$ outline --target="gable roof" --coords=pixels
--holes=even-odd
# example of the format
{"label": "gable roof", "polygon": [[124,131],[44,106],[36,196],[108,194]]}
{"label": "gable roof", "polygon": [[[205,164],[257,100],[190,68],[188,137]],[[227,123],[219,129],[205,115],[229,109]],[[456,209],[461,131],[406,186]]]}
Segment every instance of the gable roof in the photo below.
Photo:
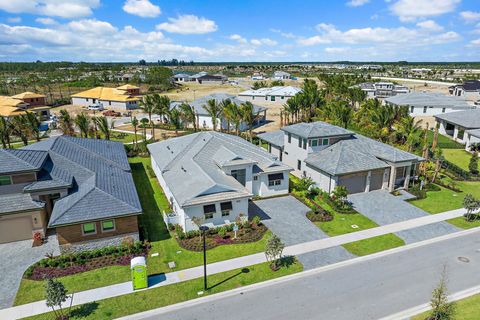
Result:
{"label": "gable roof", "polygon": [[0,96],[0,116],[8,117],[22,114],[26,114],[25,113],[24,109],[29,105],[20,99],[18,99],[6,96]]}
{"label": "gable roof", "polygon": [[121,90],[124,86],[116,88],[104,87],[99,86],[91,89],[76,93],[70,96],[73,98],[89,98],[110,101],[137,101],[142,99],[136,96],[131,96],[125,89]]}
{"label": "gable roof", "polygon": [[28,194],[18,193],[10,194],[0,195],[0,214],[4,214],[34,210],[43,208],[45,204],[42,202],[33,200]]}
{"label": "gable roof", "polygon": [[68,195],[56,201],[49,223],[49,227],[76,223],[110,217],[138,214],[142,211],[124,148],[122,143],[103,140],[77,138],[65,136],[58,136],[20,149],[25,152],[43,152],[48,154],[49,159],[42,168],[39,180],[25,187],[24,192],[36,191],[45,188],[50,188],[71,186]]}
{"label": "gable roof", "polygon": [[473,129],[480,128],[480,109],[473,109],[469,110],[453,112],[437,115],[435,115],[436,120],[440,119],[460,126],[467,129]]}
{"label": "gable roof", "polygon": [[7,174],[25,172],[39,171],[44,163],[48,153],[43,151],[34,151],[18,149],[0,149],[0,174]]}
{"label": "gable roof", "polygon": [[453,96],[447,96],[439,93],[427,92],[411,92],[386,98],[385,101],[392,104],[401,106],[428,107],[446,108],[465,109],[471,109],[475,107],[467,103],[465,99],[461,97]]}
{"label": "gable roof", "polygon": [[480,129],[475,129],[471,130],[468,130],[467,133],[469,133],[469,134],[478,138],[480,138]]}
{"label": "gable roof", "polygon": [[343,128],[320,121],[315,122],[307,123],[299,123],[280,128],[284,131],[304,138],[325,137],[340,136],[352,135],[353,132]]}
{"label": "gable roof", "polygon": [[35,93],[26,91],[28,92],[25,92],[12,96],[12,98],[20,99],[35,98],[45,98],[45,95]]}
{"label": "gable roof", "polygon": [[206,131],[170,139],[156,143],[147,146],[158,168],[162,172],[162,176],[176,200],[182,206],[186,206],[204,203],[211,201],[244,197],[250,197],[251,193],[233,177],[225,174],[221,167],[241,162],[253,164],[258,172],[276,172],[291,169],[279,161],[271,154],[239,137],[217,132]]}
{"label": "gable roof", "polygon": [[237,95],[242,96],[258,96],[262,97],[274,95],[275,96],[285,96],[289,97],[294,96],[298,93],[302,91],[300,88],[293,86],[275,86],[273,87],[268,87],[262,88],[255,90],[252,89],[241,92]]}
{"label": "gable roof", "polygon": [[[219,103],[220,103],[224,100],[229,99],[235,104],[240,105],[245,102],[232,95],[223,93],[215,93],[202,97],[198,98],[195,100],[189,103],[194,109],[198,115],[202,115],[209,116],[208,112],[204,108],[208,101],[212,99]],[[266,110],[266,108],[253,104],[254,109],[254,113],[258,113]],[[173,101],[170,106],[171,110],[177,107],[184,102],[181,101]]]}
{"label": "gable roof", "polygon": [[257,135],[257,137],[273,145],[283,148],[284,144],[284,135],[285,135],[284,131],[280,130],[276,130],[276,131],[262,133]]}

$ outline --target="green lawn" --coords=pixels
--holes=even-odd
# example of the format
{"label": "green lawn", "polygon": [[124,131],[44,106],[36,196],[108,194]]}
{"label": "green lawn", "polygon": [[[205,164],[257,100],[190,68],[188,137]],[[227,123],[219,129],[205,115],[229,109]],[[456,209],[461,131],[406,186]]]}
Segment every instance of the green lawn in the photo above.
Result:
{"label": "green lawn", "polygon": [[443,149],[443,155],[446,160],[454,164],[467,171],[469,171],[469,164],[472,154],[471,154],[463,149]]}
{"label": "green lawn", "polygon": [[[131,133],[126,133],[113,131],[112,130],[110,139],[113,141],[115,141],[125,143],[129,143],[133,142],[135,138],[135,134]],[[137,139],[138,141],[142,141],[143,138],[141,134],[137,134]]]}
{"label": "green lawn", "polygon": [[[146,230],[146,234],[152,245],[151,253],[160,253],[155,257],[147,257],[148,271],[150,275],[169,272],[198,266],[203,264],[203,253],[190,251],[181,248],[178,243],[168,232],[162,217],[162,212],[170,207],[156,178],[149,178],[146,172],[146,166],[150,164],[150,158],[129,158],[134,179],[144,213],[139,217],[139,225]],[[129,266],[112,266],[60,278],[71,292],[76,292],[123,282],[130,280]],[[211,263],[256,253],[264,251],[267,239],[272,234],[268,231],[260,241],[245,244],[225,245],[208,250],[207,255],[207,262]],[[43,299],[43,282],[23,279],[19,288],[15,302],[16,305],[27,303]],[[176,262],[176,269],[170,269],[167,264],[172,261]]]}
{"label": "green lawn", "polygon": [[[327,203],[317,196],[316,202],[334,215],[334,219],[332,221],[324,222],[315,222],[315,225],[330,236],[336,236],[362,230],[378,227],[378,224],[359,213],[355,214],[342,214],[338,213]],[[362,256],[389,249],[401,246],[405,244],[403,240],[392,233],[372,238],[354,242],[343,245],[350,252],[358,256]],[[353,228],[352,225],[358,226],[358,228]]]}
{"label": "green lawn", "polygon": [[[198,292],[203,290],[203,278],[196,279],[153,289],[138,292],[130,294],[98,301],[79,306],[73,308],[71,319],[112,319],[184,301],[248,285],[259,282],[284,276],[302,271],[302,267],[300,263],[296,262],[289,266],[285,266],[275,272],[270,269],[268,263],[264,263],[209,276],[208,281],[209,288],[203,295],[199,296]],[[42,315],[26,318],[27,319],[52,319],[52,313],[47,313]]]}
{"label": "green lawn", "polygon": [[[480,293],[467,298],[460,300],[456,302],[456,311],[453,319],[470,320],[475,320],[479,319],[480,309]],[[412,320],[425,320],[429,316],[429,312],[425,312],[412,318]]]}
{"label": "green lawn", "polygon": [[[438,134],[438,146],[443,149],[463,149],[466,147],[465,146],[453,140],[448,137],[441,134]],[[430,130],[427,133],[427,137],[429,145],[431,145],[433,141],[434,132]]]}

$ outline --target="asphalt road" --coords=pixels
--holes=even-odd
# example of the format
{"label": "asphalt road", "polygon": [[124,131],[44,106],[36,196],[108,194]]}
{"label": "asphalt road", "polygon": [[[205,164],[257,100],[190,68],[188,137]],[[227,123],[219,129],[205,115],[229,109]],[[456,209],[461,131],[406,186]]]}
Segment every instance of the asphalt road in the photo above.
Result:
{"label": "asphalt road", "polygon": [[[193,319],[223,320],[258,319],[349,319],[378,319],[411,308],[429,301],[432,290],[438,282],[443,268],[447,265],[448,287],[451,293],[467,289],[480,284],[480,231],[471,234],[419,247],[323,272],[314,274],[227,297],[193,306],[185,306],[179,310],[147,317],[144,319],[180,319],[184,320]],[[458,257],[465,257],[469,259],[468,263],[459,261]]]}

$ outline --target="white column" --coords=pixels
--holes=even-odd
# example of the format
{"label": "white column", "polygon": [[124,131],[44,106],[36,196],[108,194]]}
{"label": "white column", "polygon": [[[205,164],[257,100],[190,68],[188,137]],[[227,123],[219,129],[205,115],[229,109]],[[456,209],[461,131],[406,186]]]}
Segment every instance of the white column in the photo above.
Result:
{"label": "white column", "polygon": [[389,190],[390,192],[394,191],[395,184],[396,170],[397,170],[396,167],[392,166],[391,165],[390,175]]}
{"label": "white column", "polygon": [[369,192],[370,191],[371,177],[371,171],[368,171],[367,177],[366,179],[366,183],[365,192]]}
{"label": "white column", "polygon": [[410,174],[412,165],[408,165],[410,166],[407,166],[405,179],[404,184],[404,188],[407,189],[408,189],[409,182],[410,178]]}

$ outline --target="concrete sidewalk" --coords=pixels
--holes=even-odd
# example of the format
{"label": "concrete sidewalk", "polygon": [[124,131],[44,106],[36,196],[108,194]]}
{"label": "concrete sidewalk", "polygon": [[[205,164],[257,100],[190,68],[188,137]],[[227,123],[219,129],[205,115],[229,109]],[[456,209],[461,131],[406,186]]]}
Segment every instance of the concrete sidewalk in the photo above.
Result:
{"label": "concrete sidewalk", "polygon": [[[417,227],[422,226],[463,216],[465,209],[455,210],[396,223],[333,237],[293,245],[285,248],[284,255],[289,255],[294,256],[322,249],[335,247],[344,244]],[[118,284],[75,293],[74,298],[73,305],[77,305],[131,293],[133,292],[131,282],[126,282]],[[203,276],[203,266],[199,266],[192,268],[155,276],[149,278],[149,289],[199,278]],[[266,262],[264,252],[209,264],[207,267],[208,274],[214,274],[232,270]],[[46,305],[44,300],[18,306],[0,310],[0,319],[16,319],[35,315],[51,311]],[[70,303],[68,300],[65,305]]]}

